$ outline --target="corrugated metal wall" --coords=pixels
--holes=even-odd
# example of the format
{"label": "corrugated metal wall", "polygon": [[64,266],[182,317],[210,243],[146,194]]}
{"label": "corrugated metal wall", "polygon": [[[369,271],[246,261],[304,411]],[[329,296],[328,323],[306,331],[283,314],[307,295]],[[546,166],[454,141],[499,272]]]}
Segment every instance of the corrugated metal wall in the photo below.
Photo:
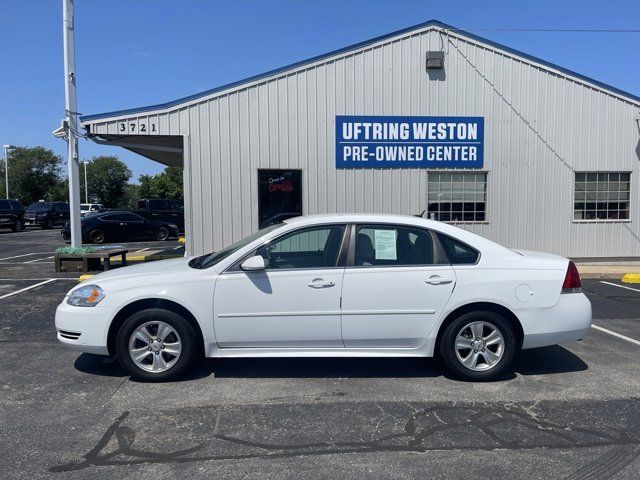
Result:
{"label": "corrugated metal wall", "polygon": [[[305,214],[343,212],[419,213],[427,207],[427,169],[377,169],[339,170],[335,168],[334,121],[337,114],[479,116],[485,117],[485,169],[488,173],[487,223],[460,225],[511,247],[546,251],[572,256],[640,256],[639,145],[638,105],[493,48],[433,28],[379,44],[211,96],[159,114],[125,119],[145,125],[156,124],[160,135],[185,135],[185,184],[189,253],[197,254],[216,250],[258,229],[257,168],[298,168],[303,170],[303,209]],[[573,171],[631,171],[632,193],[630,222],[573,223]],[[445,78],[430,79],[425,70],[425,51],[445,49]],[[121,117],[90,124],[91,133],[117,134]]]}

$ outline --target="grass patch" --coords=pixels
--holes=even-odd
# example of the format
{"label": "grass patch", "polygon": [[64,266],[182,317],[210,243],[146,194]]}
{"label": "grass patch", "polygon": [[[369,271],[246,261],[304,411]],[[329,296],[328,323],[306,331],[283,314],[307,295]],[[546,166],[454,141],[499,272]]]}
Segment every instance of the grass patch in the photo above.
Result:
{"label": "grass patch", "polygon": [[97,249],[92,247],[61,247],[56,249],[56,253],[63,254],[88,254],[93,253],[97,251]]}

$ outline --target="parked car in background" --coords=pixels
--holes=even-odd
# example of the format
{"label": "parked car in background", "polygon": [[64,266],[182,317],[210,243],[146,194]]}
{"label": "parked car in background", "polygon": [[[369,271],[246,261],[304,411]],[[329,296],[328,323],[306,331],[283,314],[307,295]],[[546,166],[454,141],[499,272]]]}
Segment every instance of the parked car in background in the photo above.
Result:
{"label": "parked car in background", "polygon": [[54,227],[63,225],[70,217],[70,213],[69,204],[65,202],[34,202],[26,208],[24,216],[24,225],[37,225],[44,229],[49,229]]}
{"label": "parked car in background", "polygon": [[[101,244],[107,241],[164,240],[177,237],[179,233],[177,225],[166,222],[148,220],[134,213],[126,211],[107,211],[87,215],[81,219],[82,243],[92,243]],[[71,235],[69,221],[62,228],[62,235],[65,240],[70,240]]]}
{"label": "parked car in background", "polygon": [[508,370],[517,351],[582,339],[589,332],[592,312],[590,302],[582,292],[579,274],[573,262],[555,255],[509,249],[470,232],[445,223],[413,217],[357,214],[296,217],[266,228],[214,253],[186,259],[174,259],[127,267],[100,274],[72,289],[56,309],[58,339],[71,348],[91,353],[116,356],[123,367],[135,377],[147,380],[166,380],[186,371],[198,354],[210,357],[424,357],[439,356],[449,371],[462,378],[472,380],[493,380]]}
{"label": "parked car in background", "polygon": [[184,232],[184,209],[182,201],[178,200],[156,199],[142,199],[138,201],[137,209],[133,210],[133,212],[151,220],[162,221],[178,225],[179,230]]}
{"label": "parked car in background", "polygon": [[25,229],[23,221],[24,212],[25,212],[23,205],[18,200],[0,200],[0,228],[9,228],[14,232],[21,231]]}
{"label": "parked car in background", "polygon": [[82,217],[83,217],[89,213],[97,212],[103,210],[104,208],[102,204],[94,203],[84,203],[80,205],[81,218]]}

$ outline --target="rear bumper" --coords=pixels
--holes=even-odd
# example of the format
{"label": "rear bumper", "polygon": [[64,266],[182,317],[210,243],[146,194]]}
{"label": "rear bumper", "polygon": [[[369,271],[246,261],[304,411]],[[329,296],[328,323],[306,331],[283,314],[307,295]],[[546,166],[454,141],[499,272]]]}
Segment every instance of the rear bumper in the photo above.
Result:
{"label": "rear bumper", "polygon": [[550,308],[542,309],[521,310],[516,313],[521,322],[524,333],[522,349],[541,347],[580,340],[587,334],[591,326],[592,314],[591,304],[583,293],[560,294],[560,299],[556,305]]}

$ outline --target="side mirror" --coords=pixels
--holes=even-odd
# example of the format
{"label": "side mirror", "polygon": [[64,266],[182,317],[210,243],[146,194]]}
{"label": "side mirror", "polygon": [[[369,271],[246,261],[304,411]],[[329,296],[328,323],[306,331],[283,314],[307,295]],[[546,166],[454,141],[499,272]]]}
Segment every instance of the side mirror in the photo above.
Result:
{"label": "side mirror", "polygon": [[260,271],[265,270],[266,266],[264,258],[261,256],[258,255],[251,257],[244,261],[239,267],[244,271]]}

